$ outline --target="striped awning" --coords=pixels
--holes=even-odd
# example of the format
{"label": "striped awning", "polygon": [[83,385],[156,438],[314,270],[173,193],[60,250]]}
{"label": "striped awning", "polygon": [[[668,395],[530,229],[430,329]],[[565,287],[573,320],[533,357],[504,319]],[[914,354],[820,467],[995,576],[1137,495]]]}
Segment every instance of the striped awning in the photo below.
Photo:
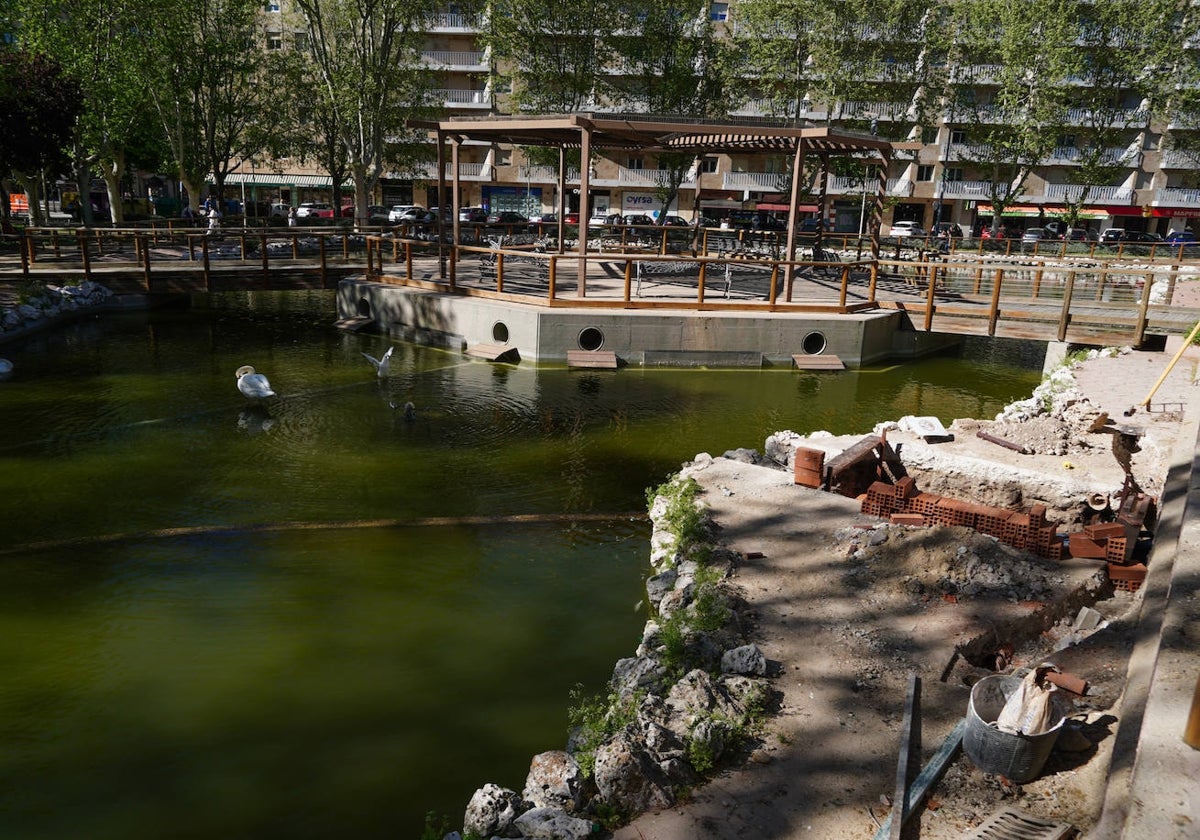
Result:
{"label": "striped awning", "polygon": [[[327,175],[307,175],[283,173],[260,172],[252,173],[231,173],[226,176],[225,185],[230,186],[244,185],[249,186],[285,186],[305,188],[332,188],[332,179]],[[353,186],[353,182],[347,181],[342,186]],[[208,182],[213,183],[214,179],[209,175]]]}

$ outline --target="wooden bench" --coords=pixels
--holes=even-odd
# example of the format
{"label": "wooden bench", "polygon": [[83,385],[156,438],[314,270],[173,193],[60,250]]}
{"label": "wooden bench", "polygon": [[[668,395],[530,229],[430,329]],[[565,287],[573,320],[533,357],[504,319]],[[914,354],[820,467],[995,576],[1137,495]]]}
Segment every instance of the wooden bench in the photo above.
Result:
{"label": "wooden bench", "polygon": [[572,350],[567,352],[568,368],[618,369],[618,362],[615,352],[602,350],[594,351]]}

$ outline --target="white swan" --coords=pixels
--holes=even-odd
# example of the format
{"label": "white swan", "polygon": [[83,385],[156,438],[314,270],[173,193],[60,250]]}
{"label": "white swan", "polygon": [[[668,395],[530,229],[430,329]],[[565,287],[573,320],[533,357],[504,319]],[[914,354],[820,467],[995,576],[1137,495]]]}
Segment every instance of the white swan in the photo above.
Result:
{"label": "white swan", "polygon": [[379,378],[387,378],[390,374],[390,359],[393,353],[394,347],[389,347],[382,359],[378,359],[366,353],[361,354],[375,366]]}
{"label": "white swan", "polygon": [[266,376],[255,372],[254,366],[245,365],[237,369],[235,374],[239,391],[246,396],[252,398],[263,398],[275,395]]}

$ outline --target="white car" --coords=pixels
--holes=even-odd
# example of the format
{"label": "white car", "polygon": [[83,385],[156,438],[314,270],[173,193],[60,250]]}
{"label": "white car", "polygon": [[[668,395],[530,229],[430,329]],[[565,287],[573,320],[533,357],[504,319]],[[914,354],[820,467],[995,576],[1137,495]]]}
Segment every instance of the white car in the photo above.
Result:
{"label": "white car", "polygon": [[896,237],[911,237],[922,238],[927,236],[927,232],[922,228],[918,222],[912,221],[898,221],[892,224],[890,231],[891,236]]}
{"label": "white car", "polygon": [[388,221],[391,223],[399,223],[407,221],[414,221],[418,215],[424,213],[424,208],[417,205],[393,205],[388,214]]}

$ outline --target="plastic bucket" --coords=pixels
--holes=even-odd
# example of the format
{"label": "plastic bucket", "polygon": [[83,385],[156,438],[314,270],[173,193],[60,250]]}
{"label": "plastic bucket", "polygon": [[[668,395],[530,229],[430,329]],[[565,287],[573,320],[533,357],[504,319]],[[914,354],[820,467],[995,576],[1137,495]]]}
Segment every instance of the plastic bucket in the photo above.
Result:
{"label": "plastic bucket", "polygon": [[1061,731],[1064,719],[1060,718],[1048,732],[1032,736],[1002,732],[994,726],[1007,700],[1021,685],[1021,677],[994,675],[982,679],[972,687],[963,739],[963,750],[978,768],[988,773],[1001,775],[1016,783],[1024,783],[1036,779],[1055,744]]}

